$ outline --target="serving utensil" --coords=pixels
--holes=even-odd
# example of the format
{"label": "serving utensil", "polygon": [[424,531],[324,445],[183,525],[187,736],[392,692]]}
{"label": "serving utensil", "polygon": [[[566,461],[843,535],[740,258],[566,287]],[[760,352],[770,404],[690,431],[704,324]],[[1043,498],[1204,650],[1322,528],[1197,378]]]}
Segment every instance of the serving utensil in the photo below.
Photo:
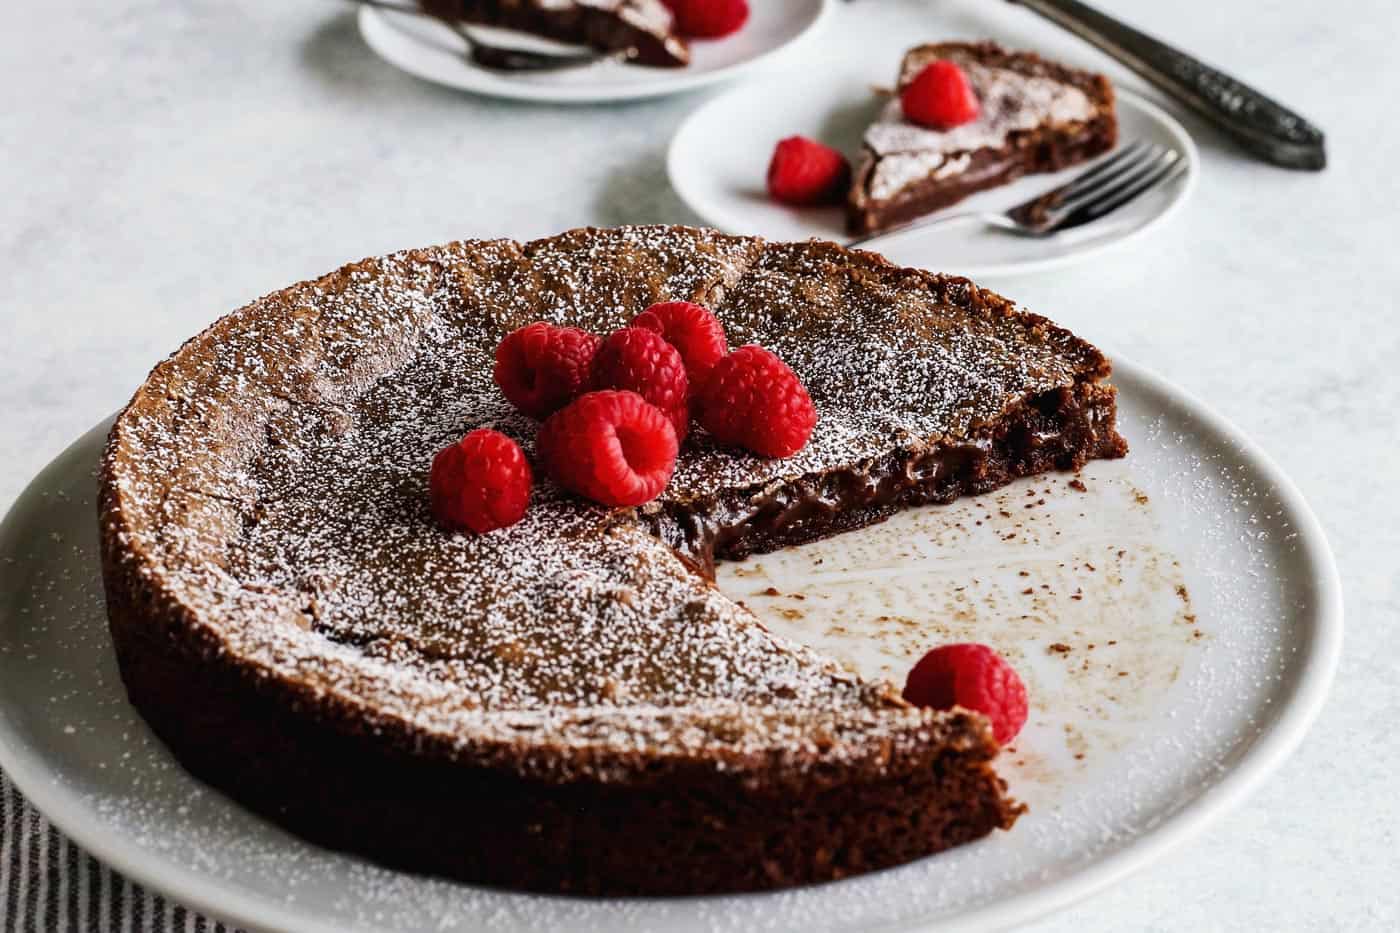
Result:
{"label": "serving utensil", "polygon": [[1325,137],[1322,131],[1292,110],[1225,73],[1078,0],[1008,0],[1033,11],[1085,39],[1188,106],[1250,152],[1268,162],[1290,169],[1319,170],[1326,166]]}

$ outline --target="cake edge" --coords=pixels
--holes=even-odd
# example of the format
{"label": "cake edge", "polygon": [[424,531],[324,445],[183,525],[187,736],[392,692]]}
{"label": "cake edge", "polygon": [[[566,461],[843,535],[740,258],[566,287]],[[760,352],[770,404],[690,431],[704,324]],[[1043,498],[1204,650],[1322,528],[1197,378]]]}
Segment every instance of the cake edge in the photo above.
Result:
{"label": "cake edge", "polygon": [[[131,700],[187,770],[250,807],[324,844],[356,851],[405,868],[531,889],[580,893],[692,893],[749,890],[826,880],[911,860],[1011,825],[1023,808],[1009,799],[990,763],[997,750],[984,718],[962,711],[931,717],[942,738],[878,750],[870,760],[822,772],[823,766],[767,784],[742,767],[728,771],[711,760],[669,763],[635,783],[583,778],[563,782],[527,777],[509,761],[481,759],[465,763],[418,735],[384,736],[393,723],[364,719],[362,709],[298,692],[223,653],[177,601],[123,560],[110,448],[104,456],[100,504],[104,581],[114,645]],[[519,824],[513,845],[532,856],[511,870],[473,861],[460,843],[499,807],[476,807],[460,799],[471,785],[523,806],[512,814],[534,813],[551,797],[574,795],[577,812],[561,812],[550,827],[538,819]],[[689,844],[697,854],[691,862],[678,861],[674,836],[662,851],[627,850],[597,861],[579,860],[578,852],[612,852],[633,803],[617,803],[619,791],[633,796],[642,788],[655,820],[668,813],[679,825],[697,827]],[[1108,372],[1107,361],[1075,337],[1088,351],[1082,384],[1100,389],[1112,427],[1112,387],[1097,384]],[[415,813],[425,840],[451,826],[454,846],[419,846],[402,838]],[[387,773],[421,778],[403,781],[397,801],[367,777]],[[810,826],[820,826],[842,846],[796,843]],[[734,854],[772,837],[785,840],[782,849],[739,859]],[[378,799],[393,819],[364,814],[363,799]],[[192,719],[185,697],[208,691],[212,695]],[[918,827],[911,838],[891,842],[889,826]],[[434,793],[445,803],[430,821],[420,819]],[[991,313],[1014,307],[991,293],[975,290],[983,298],[997,298]],[[973,814],[950,812],[968,798],[979,802]],[[1030,313],[1015,311],[1059,334],[1073,336]],[[612,819],[591,824],[586,813],[612,813]],[[604,870],[614,856],[627,872]],[[660,874],[635,871],[640,859]],[[288,797],[290,785],[308,790]],[[217,331],[218,323],[189,341]],[[558,840],[575,840],[567,852]],[[670,788],[657,790],[661,776]]]}
{"label": "cake edge", "polygon": [[895,768],[870,765],[771,786],[704,760],[666,768],[643,783],[580,779],[563,783],[522,775],[513,769],[416,755],[375,732],[296,713],[304,697],[286,696],[276,682],[262,682],[223,657],[200,655],[154,628],[146,608],[117,586],[108,590],[109,616],[122,677],[133,705],[187,772],[241,804],[316,844],[359,855],[390,868],[524,890],[585,895],[670,895],[744,892],[826,881],[911,861],[1012,826],[1025,807],[1012,800],[991,764],[999,750],[985,717],[962,710],[943,715],[938,736]]}

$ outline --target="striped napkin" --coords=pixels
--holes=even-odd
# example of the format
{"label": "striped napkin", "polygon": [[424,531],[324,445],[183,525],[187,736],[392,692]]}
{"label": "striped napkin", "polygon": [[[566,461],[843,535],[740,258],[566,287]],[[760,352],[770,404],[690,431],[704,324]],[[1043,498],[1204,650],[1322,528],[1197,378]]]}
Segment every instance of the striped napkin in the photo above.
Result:
{"label": "striped napkin", "polygon": [[225,926],[198,915],[128,881],[81,850],[49,824],[0,771],[0,929],[7,933],[90,931],[99,933],[135,931],[227,931]]}

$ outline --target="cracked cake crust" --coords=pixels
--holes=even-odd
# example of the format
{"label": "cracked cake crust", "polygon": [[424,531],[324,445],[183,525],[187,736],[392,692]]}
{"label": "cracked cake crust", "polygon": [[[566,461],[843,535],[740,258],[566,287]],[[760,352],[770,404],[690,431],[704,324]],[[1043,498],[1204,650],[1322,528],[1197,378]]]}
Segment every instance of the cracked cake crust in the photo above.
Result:
{"label": "cracked cake crust", "polygon": [[[996,488],[1014,477],[1121,454],[1106,360],[1091,345],[965,280],[896,268],[879,257],[823,243],[782,244],[677,227],[582,229],[537,242],[473,241],[368,260],[272,294],[222,319],[157,367],[114,424],[102,465],[99,506],[109,623],[130,699],[191,772],[306,837],[400,867],[509,886],[595,894],[731,892],[830,879],[909,860],[1011,825],[1019,811],[990,765],[997,748],[981,715],[912,709],[891,684],[863,682],[811,650],[776,637],[708,582],[713,561],[836,533],[912,504]],[[471,428],[488,423],[532,447],[534,423],[510,409],[490,380],[492,350],[503,333],[537,318],[607,333],[654,301],[684,299],[712,306],[735,343],[759,342],[776,350],[808,384],[821,417],[809,446],[791,460],[765,461],[690,438],[663,498],[639,510],[603,510],[541,482],[525,521],[487,536],[449,535],[429,519],[424,486],[431,453]]]}

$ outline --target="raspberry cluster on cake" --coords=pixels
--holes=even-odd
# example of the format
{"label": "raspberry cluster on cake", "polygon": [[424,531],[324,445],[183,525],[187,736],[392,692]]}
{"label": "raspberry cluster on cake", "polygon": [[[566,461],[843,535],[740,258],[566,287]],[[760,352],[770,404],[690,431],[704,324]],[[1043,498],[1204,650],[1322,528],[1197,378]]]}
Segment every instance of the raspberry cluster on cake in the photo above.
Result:
{"label": "raspberry cluster on cake", "polygon": [[[304,837],[403,868],[549,892],[666,894],[749,890],[830,879],[904,862],[1011,826],[1020,810],[991,766],[999,745],[984,715],[912,707],[893,684],[863,681],[811,650],[775,636],[711,584],[714,562],[843,532],[910,506],[990,490],[1020,476],[1122,454],[1107,360],[1090,344],[964,279],[894,267],[879,257],[825,243],[775,243],[674,226],[578,230],[536,242],[473,241],[370,259],[270,295],[224,318],[157,367],[114,424],[102,465],[100,504],[104,577],[113,642],[132,703],[191,772]],[[521,520],[485,534],[455,533],[434,520],[427,474],[435,453],[488,426],[537,461],[540,424],[505,398],[493,375],[502,338],[535,322],[609,335],[657,302],[692,301],[712,310],[734,345],[761,344],[788,364],[808,390],[818,418],[805,447],[782,459],[742,450],[691,426],[662,495],[636,508],[599,506],[540,476]]]}

